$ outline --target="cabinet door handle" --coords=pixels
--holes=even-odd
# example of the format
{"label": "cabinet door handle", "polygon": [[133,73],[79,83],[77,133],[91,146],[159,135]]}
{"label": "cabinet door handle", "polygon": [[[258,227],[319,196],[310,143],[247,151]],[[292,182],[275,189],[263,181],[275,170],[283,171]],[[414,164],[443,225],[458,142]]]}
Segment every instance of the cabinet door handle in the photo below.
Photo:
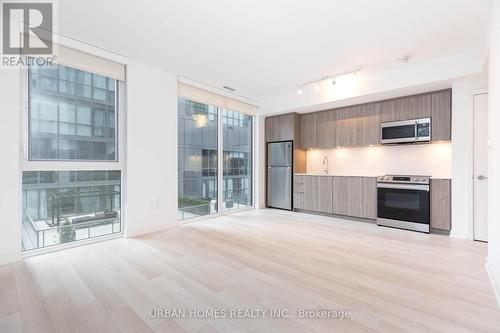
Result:
{"label": "cabinet door handle", "polygon": [[488,178],[487,176],[482,175],[478,175],[477,178],[479,180],[484,180]]}

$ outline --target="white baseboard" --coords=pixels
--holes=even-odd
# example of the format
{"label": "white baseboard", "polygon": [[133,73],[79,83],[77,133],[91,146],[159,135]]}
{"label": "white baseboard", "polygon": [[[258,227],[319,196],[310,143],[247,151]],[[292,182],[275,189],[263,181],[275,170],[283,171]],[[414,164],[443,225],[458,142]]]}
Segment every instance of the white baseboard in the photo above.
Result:
{"label": "white baseboard", "polygon": [[[485,264],[486,270],[488,274],[494,293],[497,301],[497,305],[498,305],[500,309],[500,289],[496,282],[497,280],[497,278],[496,280],[493,271],[494,273],[494,271],[491,266],[489,259],[487,259]],[[500,280],[500,279],[498,279],[499,282]]]}

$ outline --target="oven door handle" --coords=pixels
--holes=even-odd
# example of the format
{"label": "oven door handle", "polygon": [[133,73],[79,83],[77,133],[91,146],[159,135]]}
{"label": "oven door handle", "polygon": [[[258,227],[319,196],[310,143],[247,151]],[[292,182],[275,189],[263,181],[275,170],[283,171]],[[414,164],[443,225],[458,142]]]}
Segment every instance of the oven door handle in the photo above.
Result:
{"label": "oven door handle", "polygon": [[414,185],[398,184],[378,183],[377,188],[399,189],[404,189],[421,191],[425,191],[429,192],[430,188],[429,185]]}

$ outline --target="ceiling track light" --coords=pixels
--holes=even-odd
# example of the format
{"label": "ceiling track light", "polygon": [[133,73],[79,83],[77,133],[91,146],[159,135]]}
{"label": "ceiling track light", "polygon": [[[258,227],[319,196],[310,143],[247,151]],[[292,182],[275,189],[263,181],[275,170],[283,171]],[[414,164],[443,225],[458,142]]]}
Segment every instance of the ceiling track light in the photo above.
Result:
{"label": "ceiling track light", "polygon": [[321,91],[321,86],[323,82],[331,80],[331,85],[335,85],[336,83],[336,79],[339,77],[351,74],[357,74],[362,69],[361,67],[350,71],[347,71],[334,74],[329,76],[325,76],[321,78],[314,80],[302,83],[301,84],[297,86],[297,94],[302,96],[303,92],[303,87],[310,85],[314,85],[314,89],[317,91]]}

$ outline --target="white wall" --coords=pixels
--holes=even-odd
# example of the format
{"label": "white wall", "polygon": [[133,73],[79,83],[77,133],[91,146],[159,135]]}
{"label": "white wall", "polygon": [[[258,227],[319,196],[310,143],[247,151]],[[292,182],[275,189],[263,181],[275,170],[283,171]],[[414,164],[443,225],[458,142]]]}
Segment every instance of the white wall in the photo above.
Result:
{"label": "white wall", "polygon": [[355,176],[378,176],[386,174],[397,174],[428,175],[437,178],[451,178],[452,174],[452,147],[451,143],[438,143],[434,144],[407,145],[401,146],[381,146],[307,150],[307,173],[324,173],[324,168],[322,162],[324,157],[327,156],[329,164],[329,173],[334,175]]}
{"label": "white wall", "polygon": [[0,164],[0,183],[2,187],[0,194],[0,265],[20,260],[21,258],[21,223],[20,219],[21,201],[20,145],[20,116],[21,112],[20,103],[21,102],[20,91],[21,84],[20,79],[20,71],[12,69],[0,69],[0,76],[1,106],[2,120],[0,123],[0,137],[2,161]]}
{"label": "white wall", "polygon": [[256,137],[256,147],[254,147],[254,155],[256,159],[255,165],[256,167],[256,171],[254,175],[255,179],[254,184],[255,187],[254,192],[256,193],[255,198],[255,208],[265,208],[265,192],[266,184],[265,180],[266,174],[266,168],[265,164],[266,159],[265,152],[266,154],[265,143],[265,116],[256,116],[255,119],[256,129],[255,133]]}
{"label": "white wall", "polygon": [[452,86],[452,143],[453,147],[452,166],[452,226],[453,224],[452,236],[462,238],[473,239],[473,182],[472,178],[473,172],[473,93],[486,89],[488,85],[487,75],[475,75],[453,81]]}
{"label": "white wall", "polygon": [[488,247],[488,265],[490,274],[492,281],[497,293],[497,299],[500,301],[500,220],[498,210],[498,206],[500,202],[500,132],[499,128],[500,120],[500,17],[500,1],[497,0],[493,2],[490,31],[489,76],[489,138],[490,144],[489,161],[488,212],[488,218],[489,222],[488,229],[489,240]]}
{"label": "white wall", "polygon": [[126,226],[127,236],[133,236],[170,227],[177,225],[177,77],[168,73],[136,62],[131,61],[127,68],[127,164],[126,187]]}

